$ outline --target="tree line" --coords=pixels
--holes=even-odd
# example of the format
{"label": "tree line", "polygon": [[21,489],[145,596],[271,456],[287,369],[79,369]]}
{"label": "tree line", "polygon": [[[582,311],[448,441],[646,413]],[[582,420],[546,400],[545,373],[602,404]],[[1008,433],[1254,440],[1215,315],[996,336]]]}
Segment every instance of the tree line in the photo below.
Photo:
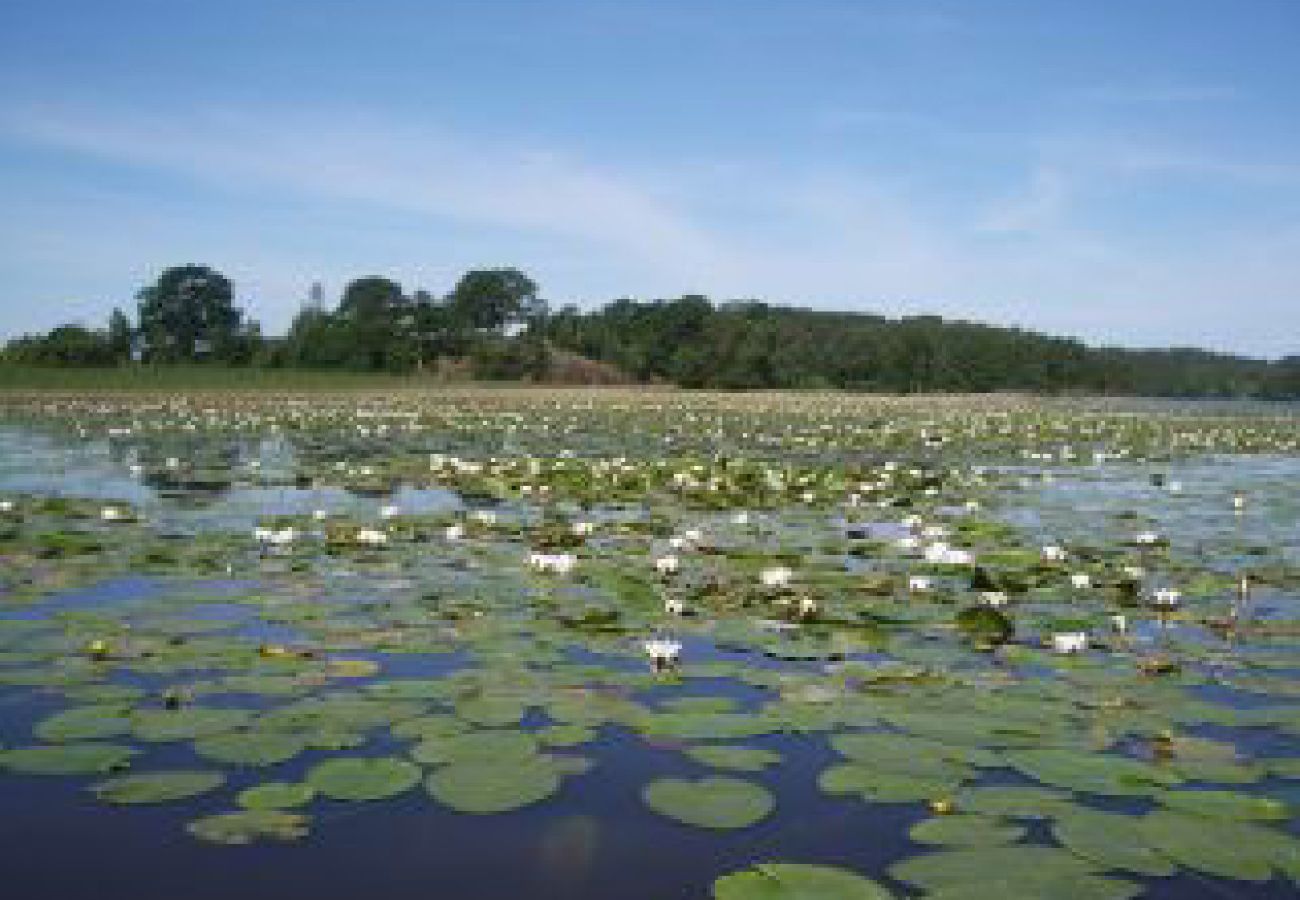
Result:
{"label": "tree line", "polygon": [[1089,346],[1079,341],[1019,329],[922,316],[893,319],[866,313],[826,312],[741,301],[714,303],[700,295],[645,301],[619,299],[587,312],[570,305],[552,312],[532,278],[514,267],[468,270],[446,295],[404,289],[383,276],[351,280],[332,309],[317,286],[283,337],[269,337],[235,305],[231,280],[209,266],[187,265],[170,268],[138,293],[135,320],[116,308],[102,330],[71,324],[9,341],[0,358],[10,364],[87,366],[199,363],[277,368],[345,369],[399,373],[454,370],[458,377],[541,380],[556,375],[556,355],[595,361],[636,382],[725,389],[839,389],[896,392],[980,392],[1006,390],[1185,397],[1300,398],[1300,355],[1270,361],[1187,348],[1140,350]]}

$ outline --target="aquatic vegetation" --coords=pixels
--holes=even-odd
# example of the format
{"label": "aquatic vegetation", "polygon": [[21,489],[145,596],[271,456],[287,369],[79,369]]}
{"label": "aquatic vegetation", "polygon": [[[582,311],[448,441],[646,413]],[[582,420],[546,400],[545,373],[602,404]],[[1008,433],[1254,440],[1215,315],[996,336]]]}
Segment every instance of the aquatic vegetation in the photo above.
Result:
{"label": "aquatic vegetation", "polygon": [[[378,396],[0,397],[0,439],[17,449],[0,462],[0,687],[19,746],[0,749],[0,783],[39,774],[70,778],[104,801],[97,814],[130,817],[130,803],[167,802],[195,819],[187,828],[197,839],[230,845],[329,834],[344,803],[367,816],[498,817],[523,832],[570,815],[599,821],[610,794],[635,807],[618,813],[629,828],[698,830],[702,848],[734,829],[822,828],[847,815],[862,843],[904,847],[888,866],[864,851],[849,870],[786,859],[779,841],[753,850],[743,871],[716,871],[715,897],[883,897],[917,888],[941,896],[1137,896],[1146,878],[1208,873],[1243,884],[1297,876],[1293,791],[1299,753],[1300,548],[1294,538],[1300,431],[1295,414],[1103,401],[447,390]],[[57,447],[61,468],[41,473]]]}

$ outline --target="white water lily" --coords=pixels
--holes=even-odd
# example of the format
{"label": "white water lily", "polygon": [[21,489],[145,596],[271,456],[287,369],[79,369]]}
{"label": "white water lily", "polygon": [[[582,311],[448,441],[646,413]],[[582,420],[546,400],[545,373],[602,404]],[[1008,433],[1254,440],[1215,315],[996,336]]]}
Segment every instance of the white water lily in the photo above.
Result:
{"label": "white water lily", "polygon": [[323,521],[328,518],[328,512],[323,509],[315,509],[312,515],[314,520],[319,521]]}
{"label": "white water lily", "polygon": [[806,595],[799,598],[798,613],[801,618],[811,618],[819,613],[819,605],[816,599],[811,596]]}
{"label": "white water lily", "polygon": [[1056,562],[1064,560],[1067,554],[1064,548],[1058,545],[1046,545],[1041,548],[1042,558],[1047,561]]}
{"label": "white water lily", "polygon": [[679,557],[675,555],[667,555],[655,559],[654,564],[657,573],[665,576],[675,574],[679,571],[680,565]]}
{"label": "white water lily", "polygon": [[930,578],[926,576],[915,575],[910,577],[908,581],[908,590],[917,593],[929,591],[932,586],[932,582]]}
{"label": "white water lily", "polygon": [[980,594],[980,599],[982,604],[990,607],[997,608],[1006,606],[1008,602],[1008,596],[1005,592],[999,591],[985,591]]}
{"label": "white water lily", "polygon": [[572,524],[571,530],[574,535],[582,537],[591,535],[595,529],[594,523],[589,521],[577,521]]}
{"label": "white water lily", "polygon": [[446,540],[455,541],[462,539],[465,535],[465,527],[458,523],[447,526],[444,530],[444,536]]}
{"label": "white water lily", "polygon": [[789,585],[793,577],[793,571],[786,566],[777,566],[763,569],[760,573],[760,581],[763,586],[769,588],[783,588]]}
{"label": "white water lily", "polygon": [[528,556],[528,562],[531,567],[540,572],[566,575],[574,569],[577,563],[577,557],[571,553],[548,554],[533,552]]}
{"label": "white water lily", "polygon": [[101,509],[100,514],[101,520],[110,522],[124,520],[127,516],[125,511],[117,507],[110,506],[106,506]]}
{"label": "white water lily", "polygon": [[1232,499],[1232,505],[1235,510],[1239,511],[1244,510],[1246,503],[1246,499],[1244,495],[1240,494],[1235,494]]}
{"label": "white water lily", "polygon": [[937,542],[926,547],[924,554],[926,561],[931,563],[953,565],[967,565],[973,563],[973,556],[970,551],[958,548],[952,548],[942,542]]}
{"label": "white water lily", "polygon": [[1145,575],[1145,570],[1141,567],[1129,565],[1123,567],[1122,572],[1128,578],[1134,580],[1141,580]]}
{"label": "white water lily", "polygon": [[1134,539],[1135,543],[1142,545],[1152,545],[1157,543],[1161,540],[1159,534],[1153,531],[1143,531],[1135,535]]}
{"label": "white water lily", "polygon": [[393,518],[399,515],[401,511],[400,507],[396,505],[391,504],[382,506],[379,512],[380,518],[387,519]]}
{"label": "white water lily", "polygon": [[731,518],[732,525],[745,525],[749,523],[750,517],[748,512],[742,510],[734,513]]}
{"label": "white water lily", "polygon": [[685,615],[686,609],[685,602],[680,598],[674,597],[670,597],[665,600],[664,607],[666,613],[670,615],[680,616]]}
{"label": "white water lily", "polygon": [[1073,588],[1078,589],[1088,589],[1092,584],[1090,575],[1086,573],[1074,573],[1070,575],[1070,581]]}
{"label": "white water lily", "polygon": [[1112,614],[1109,619],[1112,629],[1119,634],[1123,634],[1127,633],[1128,627],[1127,617],[1123,614]]}
{"label": "white water lily", "polygon": [[367,527],[359,530],[356,535],[356,541],[361,544],[372,546],[378,546],[385,545],[388,541],[388,537],[387,533],[381,530]]}
{"label": "white water lily", "polygon": [[1155,591],[1152,596],[1152,604],[1160,608],[1167,609],[1172,609],[1178,607],[1181,603],[1181,593],[1179,590],[1170,588],[1163,588]]}
{"label": "white water lily", "polygon": [[643,646],[644,650],[649,657],[653,668],[657,672],[674,667],[677,663],[683,645],[678,641],[667,638],[654,638],[644,642]]}
{"label": "white water lily", "polygon": [[1052,645],[1055,652],[1068,654],[1082,652],[1088,648],[1088,636],[1087,632],[1069,632],[1053,633],[1052,638]]}
{"label": "white water lily", "polygon": [[0,512],[11,512],[14,508],[14,503],[10,500],[0,501]]}
{"label": "white water lily", "polygon": [[913,536],[905,536],[897,540],[895,544],[898,549],[905,550],[914,550],[918,548],[920,544],[919,539]]}
{"label": "white water lily", "polygon": [[495,524],[497,520],[496,513],[490,510],[475,510],[471,515],[471,519],[478,523],[491,526]]}

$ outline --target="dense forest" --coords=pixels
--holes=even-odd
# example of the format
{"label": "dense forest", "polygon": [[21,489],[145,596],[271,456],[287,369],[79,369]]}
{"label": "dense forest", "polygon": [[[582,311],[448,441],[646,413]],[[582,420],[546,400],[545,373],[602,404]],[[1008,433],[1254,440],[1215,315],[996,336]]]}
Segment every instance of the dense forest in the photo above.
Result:
{"label": "dense forest", "polygon": [[183,364],[432,373],[442,377],[534,380],[618,380],[720,389],[819,388],[897,392],[1010,390],[1185,397],[1300,398],[1300,355],[1269,361],[1192,349],[1139,350],[1088,346],[1079,341],[1010,328],[921,316],[894,319],[863,313],[813,311],[748,301],[712,302],[701,295],[654,301],[615,300],[588,312],[571,306],[552,312],[527,274],[512,268],[470,270],[445,296],[419,290],[408,293],[398,283],[378,276],[352,280],[331,310],[317,285],[283,337],[269,337],[235,305],[233,284],[219,272],[203,265],[173,266],[138,293],[135,320],[116,308],[103,329],[71,324],[9,341],[0,355],[0,364],[30,366],[111,366]]}

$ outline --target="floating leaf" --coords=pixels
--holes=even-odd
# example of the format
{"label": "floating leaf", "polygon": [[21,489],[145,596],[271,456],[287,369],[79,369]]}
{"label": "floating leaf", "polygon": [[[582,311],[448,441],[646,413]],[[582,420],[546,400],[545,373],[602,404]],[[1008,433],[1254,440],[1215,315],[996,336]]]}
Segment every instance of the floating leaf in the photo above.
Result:
{"label": "floating leaf", "polygon": [[132,726],[122,706],[115,704],[72,707],[45,718],[34,727],[33,732],[38,739],[51,742],[78,741],[115,737],[128,733]]}
{"label": "floating leaf", "polygon": [[1169,859],[1149,845],[1135,817],[1076,807],[1059,816],[1052,826],[1053,834],[1058,842],[1074,853],[1105,868],[1152,876],[1166,876],[1174,874],[1175,868]]}
{"label": "floating leaf", "polygon": [[241,807],[253,810],[291,808],[305,805],[315,797],[316,791],[311,785],[304,783],[278,782],[268,782],[245,789],[238,794],[236,800]]}
{"label": "floating leaf", "polygon": [[1063,850],[1032,846],[1011,846],[951,850],[912,857],[892,866],[888,873],[899,880],[926,889],[927,895],[973,898],[1040,897],[1101,898],[1124,898],[1136,896],[1141,890],[1140,886],[1129,882],[1099,876],[1093,864]]}
{"label": "floating leaf", "polygon": [[486,760],[504,762],[511,759],[529,759],[537,753],[539,742],[532,733],[513,730],[488,730],[438,736],[431,736],[412,749],[412,756],[416,761],[427,764],[433,764],[457,761],[476,762]]}
{"label": "floating leaf", "polygon": [[699,763],[714,768],[728,770],[754,772],[760,771],[781,761],[781,755],[774,751],[762,748],[724,745],[699,745],[686,748],[686,754]]}
{"label": "floating leaf", "polygon": [[1025,828],[995,817],[971,814],[939,816],[925,820],[912,827],[908,835],[917,843],[957,846],[988,846],[1015,843],[1025,836]]}
{"label": "floating leaf", "polygon": [[233,765],[268,766],[289,760],[304,750],[305,742],[302,736],[290,733],[264,730],[234,731],[202,738],[193,743],[195,752],[204,758]]}
{"label": "floating leaf", "polygon": [[1058,748],[1044,748],[1035,750],[1021,750],[1009,752],[1007,756],[1010,763],[1031,777],[1041,782],[1078,791],[1104,795],[1127,795],[1138,796],[1158,793],[1162,788],[1182,781],[1177,775],[1142,761],[1121,756],[1097,754]]}
{"label": "floating leaf", "polygon": [[321,795],[337,800],[360,801],[378,800],[398,795],[414,787],[420,779],[420,768],[414,764],[396,757],[332,758],[316,765],[307,774],[306,781]]}
{"label": "floating leaf", "polygon": [[1157,810],[1138,819],[1141,832],[1149,844],[1182,866],[1218,876],[1256,881],[1267,881],[1275,865],[1291,871],[1296,859],[1300,859],[1300,842],[1284,833],[1249,823],[1208,818],[1171,811]]}
{"label": "floating leaf", "polygon": [[1163,805],[1176,811],[1205,817],[1242,820],[1267,820],[1278,821],[1287,819],[1290,815],[1288,806],[1283,802],[1267,797],[1221,790],[1184,790],[1164,792],[1155,798]]}
{"label": "floating leaf", "polygon": [[37,745],[0,751],[0,766],[29,774],[64,775],[104,773],[125,768],[131,758],[138,752],[130,747],[104,743],[86,743],[82,744]]}
{"label": "floating leaf", "polygon": [[310,819],[305,815],[274,810],[246,810],[209,816],[190,822],[186,828],[192,835],[204,841],[232,845],[245,845],[260,840],[291,841],[307,836]]}
{"label": "floating leaf", "polygon": [[663,815],[697,827],[720,829],[744,828],[757,823],[768,816],[775,808],[775,801],[766,789],[755,783],[727,777],[708,777],[697,780],[683,779],[659,779],[646,786],[642,793],[643,799],[650,808]]}
{"label": "floating leaf", "polygon": [[98,799],[117,804],[142,804],[168,802],[188,798],[212,791],[224,784],[225,776],[219,772],[196,770],[177,770],[132,774],[101,782],[91,787]]}
{"label": "floating leaf", "polygon": [[184,707],[179,709],[153,709],[136,711],[132,717],[132,731],[137,738],[150,742],[163,742],[188,740],[233,730],[247,724],[252,717],[252,713],[248,710],[195,707]]}
{"label": "floating leaf", "polygon": [[485,814],[505,812],[540,802],[559,790],[561,774],[553,762],[542,756],[518,756],[499,761],[488,759],[454,762],[433,772],[426,780],[426,788],[435,800],[460,812]]}
{"label": "floating leaf", "polygon": [[848,870],[825,866],[787,863],[759,864],[746,870],[725,875],[715,881],[713,887],[713,900],[888,900],[894,895],[877,883]]}

